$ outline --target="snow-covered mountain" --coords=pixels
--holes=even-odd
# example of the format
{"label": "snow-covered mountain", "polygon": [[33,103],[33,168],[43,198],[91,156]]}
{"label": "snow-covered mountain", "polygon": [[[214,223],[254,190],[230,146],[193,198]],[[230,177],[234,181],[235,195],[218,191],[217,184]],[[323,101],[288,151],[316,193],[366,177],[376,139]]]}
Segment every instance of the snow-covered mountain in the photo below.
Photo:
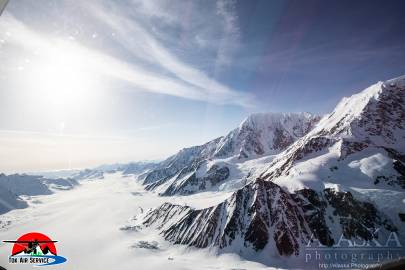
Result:
{"label": "snow-covered mountain", "polygon": [[158,163],[157,161],[139,161],[135,162],[126,163],[104,164],[96,167],[83,169],[70,169],[40,172],[29,173],[35,175],[41,176],[48,179],[61,179],[59,178],[68,179],[82,180],[99,179],[103,179],[105,173],[111,173],[120,172],[125,175],[136,175],[147,172],[152,169],[156,167]]}
{"label": "snow-covered mountain", "polygon": [[[292,259],[301,257],[307,244],[316,239],[324,246],[330,247],[337,243],[341,237],[355,241],[371,241],[378,237],[379,241],[395,233],[399,241],[405,242],[405,76],[384,82],[378,82],[360,93],[344,99],[339,103],[333,112],[323,117],[312,130],[290,145],[267,164],[266,168],[253,174],[254,180],[235,192],[223,202],[208,208],[199,209],[168,203],[162,205],[138,217],[135,223],[139,226],[153,227],[160,231],[164,238],[174,243],[198,247],[216,247],[223,251],[230,251],[250,257],[253,253],[256,260],[288,256]],[[210,146],[218,144],[222,137],[214,143],[210,141]]]}
{"label": "snow-covered mountain", "polygon": [[388,188],[392,186],[396,191],[405,188],[404,172],[405,152],[405,76],[385,82],[380,82],[349,98],[345,98],[340,102],[332,113],[324,117],[314,129],[290,147],[273,161],[262,177],[266,179],[270,179],[290,189],[296,189],[306,187],[320,189],[324,187],[326,183],[330,183],[369,188],[371,183],[375,188],[381,187]]}
{"label": "snow-covered mountain", "polygon": [[141,220],[141,225],[158,229],[165,239],[176,244],[181,244],[201,248],[216,247],[225,252],[232,252],[245,256],[254,253],[253,260],[260,260],[261,255],[268,256],[263,262],[269,264],[269,258],[281,256],[301,256],[306,246],[312,239],[318,239],[322,245],[331,246],[337,243],[342,233],[347,239],[371,240],[374,232],[378,229],[381,235],[386,236],[393,232],[397,232],[400,228],[388,217],[371,203],[354,198],[350,192],[343,192],[330,188],[318,192],[311,189],[304,189],[291,193],[271,181],[264,180],[260,178],[236,192],[230,198],[219,204],[205,209],[195,209],[185,206],[166,203],[146,214]]}
{"label": "snow-covered mountain", "polygon": [[104,177],[104,171],[102,170],[94,169],[90,169],[86,168],[88,169],[81,170],[71,176],[73,179],[80,180],[101,179],[105,178]]}
{"label": "snow-covered mountain", "polygon": [[237,156],[238,159],[259,157],[264,155],[277,154],[288,147],[288,146],[311,130],[320,118],[307,113],[263,113],[259,114],[254,114],[245,119],[238,127],[225,136],[220,138],[212,157],[226,157]]}
{"label": "snow-covered mountain", "polygon": [[122,173],[125,175],[137,175],[152,170],[158,166],[158,162],[154,161],[140,161],[138,162],[132,162],[124,165],[121,169]]}
{"label": "snow-covered mountain", "polygon": [[279,153],[284,150],[295,141],[311,130],[320,118],[307,113],[290,113],[286,114],[276,113],[269,113],[265,114],[253,114],[246,119],[235,129],[225,136],[215,139],[203,145],[186,148],[158,164],[156,168],[140,177],[148,190],[158,189],[162,195],[189,194],[212,188],[232,177],[241,178],[246,177],[248,173],[240,169],[240,164],[248,160]]}
{"label": "snow-covered mountain", "polygon": [[61,179],[63,178],[51,179],[45,178],[41,176],[28,175],[24,174],[14,174],[10,175],[0,174],[0,215],[13,209],[24,208],[28,206],[28,205],[24,199],[31,196],[44,195],[52,194],[55,190],[68,190],[73,188],[79,183],[73,179]]}

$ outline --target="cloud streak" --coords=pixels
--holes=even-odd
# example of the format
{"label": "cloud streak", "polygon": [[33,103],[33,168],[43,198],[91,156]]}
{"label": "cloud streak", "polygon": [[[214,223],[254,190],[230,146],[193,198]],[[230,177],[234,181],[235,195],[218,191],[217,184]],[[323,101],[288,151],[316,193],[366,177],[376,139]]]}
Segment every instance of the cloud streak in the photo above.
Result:
{"label": "cloud streak", "polygon": [[[23,23],[10,14],[6,14],[0,18],[0,29],[2,33],[10,33],[4,38],[6,42],[11,43],[32,52],[46,54],[51,51],[62,54],[67,53],[85,65],[86,71],[94,75],[119,81],[125,83],[133,89],[218,104],[232,104],[247,107],[252,106],[253,102],[252,96],[242,92],[234,90],[210,77],[200,70],[184,62],[172,53],[139,23],[125,13],[122,6],[114,5],[107,11],[105,6],[94,4],[84,3],[83,6],[89,14],[102,25],[107,27],[116,34],[115,42],[119,42],[130,53],[132,58],[140,61],[128,61],[96,49],[87,47],[76,41],[63,40],[36,30]],[[147,12],[152,12],[149,8]]]}
{"label": "cloud streak", "polygon": [[[142,26],[127,15],[122,9],[122,7],[109,3],[108,12],[106,8],[100,5],[90,4],[85,5],[89,12],[91,14],[101,22],[108,26],[115,33],[117,33],[119,42],[135,56],[151,63],[157,64],[166,71],[170,73],[176,78],[190,87],[196,89],[208,101],[215,103],[228,103],[246,106],[252,105],[252,97],[246,94],[235,91],[213,79],[209,77],[203,72],[185,63],[173,54],[160,43],[147,31]],[[230,20],[227,32],[234,31],[233,26],[230,26],[234,23]],[[221,8],[223,13],[226,8]]]}
{"label": "cloud streak", "polygon": [[217,14],[221,16],[223,20],[224,30],[224,34],[221,40],[219,49],[217,55],[217,63],[219,67],[231,65],[231,57],[233,52],[238,48],[240,37],[240,31],[238,25],[238,18],[236,14],[235,9],[236,2],[232,0],[218,0],[216,6],[217,10]]}

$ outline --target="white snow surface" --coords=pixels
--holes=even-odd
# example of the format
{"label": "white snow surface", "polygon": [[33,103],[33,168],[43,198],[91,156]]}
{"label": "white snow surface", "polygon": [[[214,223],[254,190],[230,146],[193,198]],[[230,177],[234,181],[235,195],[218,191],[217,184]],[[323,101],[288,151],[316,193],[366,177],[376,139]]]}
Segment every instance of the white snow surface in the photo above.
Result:
{"label": "white snow surface", "polygon": [[[201,250],[179,246],[174,246],[165,241],[153,229],[139,232],[120,230],[132,216],[148,209],[159,205],[168,200],[180,204],[186,204],[196,207],[204,207],[210,204],[217,204],[229,195],[220,193],[207,193],[203,195],[187,196],[187,201],[182,197],[160,197],[153,193],[144,191],[141,185],[129,177],[124,177],[119,173],[105,174],[104,180],[86,181],[73,190],[59,192],[49,195],[41,195],[33,197],[37,203],[30,202],[30,206],[25,209],[17,209],[0,216],[0,239],[13,240],[25,233],[35,231],[41,232],[60,242],[56,245],[58,254],[68,259],[67,263],[46,269],[76,269],[80,270],[93,269],[118,269],[122,270],[131,269],[238,269],[273,269],[258,263],[243,260],[236,255],[226,254],[215,256],[207,250]],[[11,251],[12,245],[0,245],[0,264],[9,269],[27,269],[33,266],[28,266],[8,264],[8,255]],[[158,250],[131,247],[140,241],[157,242]]]}

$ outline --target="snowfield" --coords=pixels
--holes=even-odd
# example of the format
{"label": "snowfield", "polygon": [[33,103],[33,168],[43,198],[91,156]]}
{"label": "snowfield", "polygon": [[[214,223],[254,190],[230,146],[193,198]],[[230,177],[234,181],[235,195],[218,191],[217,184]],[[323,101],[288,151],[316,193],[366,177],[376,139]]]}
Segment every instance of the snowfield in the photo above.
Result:
{"label": "snowfield", "polygon": [[[82,181],[80,186],[68,191],[59,191],[50,195],[32,196],[28,202],[30,207],[23,209],[17,209],[0,216],[0,240],[14,240],[19,236],[28,232],[41,232],[58,241],[57,248],[58,254],[67,258],[68,262],[47,269],[142,269],[273,269],[257,263],[243,260],[236,255],[229,255],[212,256],[208,250],[202,250],[180,246],[174,246],[165,241],[153,230],[141,231],[125,230],[125,226],[130,218],[141,212],[157,206],[166,201],[170,201],[174,203],[199,207],[218,203],[226,197],[227,193],[204,193],[186,197],[188,202],[184,202],[184,197],[159,197],[154,193],[145,191],[143,187],[130,177],[124,177],[121,173],[105,174],[104,179],[88,181]],[[8,264],[8,256],[11,252],[12,245],[3,243],[0,247],[0,265],[10,269],[16,269],[33,268],[28,265],[16,265]],[[151,248],[148,243],[156,244],[157,249]]]}

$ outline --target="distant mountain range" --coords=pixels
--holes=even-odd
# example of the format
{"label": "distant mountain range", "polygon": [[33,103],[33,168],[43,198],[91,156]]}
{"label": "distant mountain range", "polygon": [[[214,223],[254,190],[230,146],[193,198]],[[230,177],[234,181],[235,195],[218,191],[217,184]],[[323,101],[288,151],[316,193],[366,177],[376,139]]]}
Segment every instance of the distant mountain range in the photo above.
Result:
{"label": "distant mountain range", "polygon": [[0,215],[14,209],[24,208],[28,206],[27,202],[21,198],[40,195],[47,195],[52,194],[54,190],[68,190],[73,188],[79,184],[75,179],[70,179],[58,178],[52,179],[41,176],[22,174],[14,174],[10,175],[0,174]]}

